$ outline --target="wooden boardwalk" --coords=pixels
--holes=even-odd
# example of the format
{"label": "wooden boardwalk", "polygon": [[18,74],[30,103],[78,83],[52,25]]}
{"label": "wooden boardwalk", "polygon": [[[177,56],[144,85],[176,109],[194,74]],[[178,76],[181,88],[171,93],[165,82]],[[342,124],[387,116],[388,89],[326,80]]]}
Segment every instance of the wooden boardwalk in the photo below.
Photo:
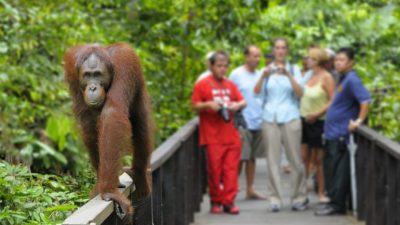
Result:
{"label": "wooden boardwalk", "polygon": [[[218,215],[209,214],[210,205],[208,196],[206,195],[202,204],[200,212],[195,214],[195,222],[190,225],[194,225],[261,225],[364,225],[365,223],[356,221],[350,214],[345,216],[315,217],[314,212],[318,207],[316,195],[310,192],[310,199],[311,203],[309,209],[303,212],[293,212],[290,207],[289,198],[290,181],[289,176],[291,175],[282,174],[282,185],[284,189],[284,204],[282,210],[278,213],[272,213],[269,209],[267,200],[245,200],[245,183],[244,174],[242,173],[240,180],[240,192],[237,197],[236,203],[241,209],[240,215],[230,215],[226,214]],[[265,159],[258,159],[257,162],[256,179],[255,186],[256,190],[265,195],[267,194],[266,179],[266,164]]]}

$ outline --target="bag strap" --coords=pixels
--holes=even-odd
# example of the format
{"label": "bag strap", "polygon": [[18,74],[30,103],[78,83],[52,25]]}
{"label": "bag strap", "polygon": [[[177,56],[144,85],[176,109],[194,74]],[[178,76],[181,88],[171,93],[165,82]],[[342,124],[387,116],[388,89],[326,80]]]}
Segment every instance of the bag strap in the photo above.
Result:
{"label": "bag strap", "polygon": [[262,109],[263,110],[266,103],[266,99],[267,85],[269,79],[269,75],[264,81],[263,86],[263,90],[262,88],[263,94]]}
{"label": "bag strap", "polygon": [[293,77],[294,75],[294,68],[293,64],[290,64],[289,62],[290,68],[289,69],[291,74],[292,74]]}
{"label": "bag strap", "polygon": [[[225,95],[230,96],[230,95],[226,89],[225,88],[223,84],[221,83],[219,83]],[[210,84],[212,88],[217,90],[218,89],[208,78],[207,80],[209,84]]]}

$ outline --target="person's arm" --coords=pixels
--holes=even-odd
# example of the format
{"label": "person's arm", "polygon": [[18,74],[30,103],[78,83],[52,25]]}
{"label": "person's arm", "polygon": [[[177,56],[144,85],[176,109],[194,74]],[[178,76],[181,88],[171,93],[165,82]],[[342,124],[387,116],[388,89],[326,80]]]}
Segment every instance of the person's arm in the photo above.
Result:
{"label": "person's arm", "polygon": [[303,94],[303,89],[294,78],[293,76],[289,75],[288,74],[289,79],[295,94],[298,98],[301,98]]}
{"label": "person's arm", "polygon": [[281,71],[281,73],[287,76],[290,82],[292,87],[295,94],[298,98],[301,98],[303,94],[303,89],[300,85],[296,80],[294,77],[295,77],[295,74],[290,74],[290,72],[286,70],[287,69],[283,66],[281,66],[277,68],[279,69],[277,70]]}
{"label": "person's arm", "polygon": [[[191,105],[193,110],[197,112],[198,113],[202,111],[207,109],[211,109],[215,111],[217,111],[222,108],[221,107],[217,102],[211,101],[204,101],[203,97],[204,95],[204,85],[201,83],[196,83],[192,95],[192,103]],[[203,87],[201,86],[202,84],[203,86]]]}
{"label": "person's arm", "polygon": [[364,86],[358,76],[354,76],[350,81],[351,88],[353,95],[360,105],[360,111],[358,117],[355,121],[351,120],[349,124],[348,128],[350,132],[354,132],[362,123],[365,119],[367,117],[369,104],[371,100],[371,96],[368,91]]}
{"label": "person's arm", "polygon": [[234,112],[238,111],[243,108],[246,107],[247,104],[245,100],[243,99],[237,102],[232,102],[229,107],[230,110]]}
{"label": "person's arm", "polygon": [[349,131],[352,132],[356,130],[363,122],[367,116],[368,112],[369,102],[364,102],[360,104],[360,111],[358,117],[355,121],[351,120],[348,127]]}
{"label": "person's arm", "polygon": [[246,106],[247,104],[241,93],[237,87],[236,84],[232,83],[231,91],[234,97],[233,96],[234,101],[232,101],[228,107],[229,109],[230,110],[234,112],[238,111]]}
{"label": "person's arm", "polygon": [[306,116],[306,122],[310,123],[314,123],[318,118],[325,114],[331,103],[333,99],[335,86],[335,82],[333,78],[332,78],[330,74],[326,74],[328,75],[324,77],[323,82],[323,88],[325,92],[326,92],[328,96],[328,100],[327,102],[322,109],[316,112],[310,114]]}
{"label": "person's arm", "polygon": [[256,84],[253,90],[256,95],[260,94],[264,81],[271,73],[271,71],[272,69],[268,66],[263,72]]}
{"label": "person's arm", "polygon": [[192,105],[192,109],[198,113],[206,109],[213,109],[211,110],[217,111],[221,109],[221,105],[216,102],[212,101],[209,101],[205,102],[201,102],[193,103]]}

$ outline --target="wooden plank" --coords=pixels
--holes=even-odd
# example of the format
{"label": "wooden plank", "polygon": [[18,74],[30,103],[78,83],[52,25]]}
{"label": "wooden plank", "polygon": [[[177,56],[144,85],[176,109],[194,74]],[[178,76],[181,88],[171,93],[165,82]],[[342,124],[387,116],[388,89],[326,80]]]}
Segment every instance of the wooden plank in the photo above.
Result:
{"label": "wooden plank", "polygon": [[195,167],[193,151],[192,152],[193,144],[193,138],[190,138],[186,141],[184,149],[186,155],[186,159],[188,164],[187,173],[187,183],[186,181],[187,187],[187,193],[186,191],[187,197],[187,213],[186,224],[188,224],[194,220],[194,214],[195,210],[194,210],[196,202],[196,198],[193,179],[193,175],[195,174]]}
{"label": "wooden plank", "polygon": [[[62,223],[62,225],[92,225],[93,223],[99,225],[109,217],[112,213],[114,209],[113,202],[111,201],[105,201],[101,199],[100,195],[98,195],[92,199],[84,205],[77,210]],[[127,196],[134,190],[133,182],[129,175],[123,173],[119,178],[120,182],[127,187],[119,189],[121,191]]]}
{"label": "wooden plank", "polygon": [[[176,224],[173,225],[185,225],[184,221],[186,217],[187,209],[184,207],[186,207],[185,196],[185,191],[187,191],[185,188],[185,182],[187,182],[186,173],[187,173],[186,169],[179,169],[181,170],[177,170],[176,177],[175,176],[176,190],[176,202],[175,204]],[[187,166],[187,163],[185,159],[185,153],[186,149],[180,149],[180,150],[176,156],[176,162],[179,168],[181,168]]]}
{"label": "wooden plank", "polygon": [[368,157],[370,157],[369,153],[370,151],[368,148],[368,140],[363,138],[358,138],[358,142],[357,140],[358,145],[356,161],[357,184],[357,211],[358,219],[365,219],[366,207],[367,203],[366,192],[369,183],[368,178],[369,180],[368,173]]}
{"label": "wooden plank", "polygon": [[154,171],[158,168],[165,162],[178,150],[182,143],[182,141],[186,140],[189,136],[193,135],[196,130],[198,122],[198,118],[197,117],[193,119],[180,129],[164,142],[153,152],[151,160],[151,167],[152,171]]}
{"label": "wooden plank", "polygon": [[396,209],[395,207],[396,216],[395,214],[396,220],[396,225],[400,225],[400,213],[398,213],[396,212],[400,212],[400,164],[398,163],[396,163],[396,167],[395,171],[396,176],[393,178],[396,182],[396,186],[395,188],[396,192],[396,196],[394,197],[396,200],[395,205],[396,203]]}
{"label": "wooden plank", "polygon": [[387,200],[385,208],[386,208],[386,224],[391,225],[396,225],[396,221],[395,223],[396,217],[396,205],[396,191],[395,187],[396,183],[396,179],[394,179],[396,176],[396,163],[398,163],[398,161],[392,156],[388,154],[386,154],[387,159],[384,161],[386,161],[386,165],[387,183],[387,197],[386,195]]}
{"label": "wooden plank", "polygon": [[388,154],[376,147],[375,164],[375,168],[374,168],[376,175],[375,180],[374,178],[375,188],[374,196],[375,208],[375,216],[372,222],[372,224],[377,225],[383,224],[382,225],[386,224],[385,222],[385,218],[384,216],[386,211],[385,206],[386,181],[385,172],[385,159],[384,154]]}
{"label": "wooden plank", "polygon": [[200,204],[202,194],[201,191],[201,170],[200,153],[200,149],[197,147],[198,145],[195,138],[193,136],[194,141],[193,144],[193,148],[189,151],[192,151],[193,156],[194,170],[192,176],[192,180],[195,189],[193,193],[194,197],[194,209],[197,213],[200,209]]}
{"label": "wooden plank", "polygon": [[163,167],[159,167],[156,171],[153,171],[152,181],[153,185],[152,194],[152,209],[153,221],[154,225],[163,225],[163,214],[162,209],[163,195],[162,191],[163,175]]}
{"label": "wooden plank", "polygon": [[[153,153],[151,159],[151,168],[153,172],[153,199],[151,200],[152,211],[155,224],[163,224],[163,212],[161,212],[163,200],[162,186],[164,182],[163,175],[162,165],[175,154],[176,151],[182,146],[182,142],[197,134],[198,121],[199,121],[197,117],[195,117],[156,149]],[[100,196],[96,196],[76,211],[62,223],[65,225],[89,225],[100,224],[107,220],[113,212],[113,201],[108,202],[101,200]],[[129,179],[129,184],[126,189],[121,189],[127,196],[133,189],[132,181],[128,175],[126,175]],[[126,178],[123,174],[120,178],[122,183],[126,182]],[[172,177],[175,174],[171,174]]]}
{"label": "wooden plank", "polygon": [[357,131],[358,134],[372,141],[376,141],[376,145],[380,147],[391,154],[392,155],[399,160],[400,160],[400,144],[388,138],[374,130],[370,128],[365,126],[361,126]]}
{"label": "wooden plank", "polygon": [[370,156],[370,158],[367,162],[368,166],[368,174],[369,174],[368,178],[369,184],[367,187],[366,196],[367,200],[366,209],[366,217],[367,225],[375,225],[372,221],[374,220],[376,212],[375,211],[375,197],[376,183],[375,181],[377,176],[375,170],[375,158],[377,154],[377,150],[375,148],[375,143],[373,140],[369,139],[368,152]]}
{"label": "wooden plank", "polygon": [[163,217],[163,225],[176,225],[176,216],[180,216],[182,215],[177,215],[175,210],[176,206],[177,196],[181,194],[176,192],[177,174],[178,166],[176,162],[177,155],[181,151],[181,148],[178,152],[163,165],[164,173],[165,171],[163,186],[163,191],[164,195],[163,202],[163,206],[162,208],[164,216]]}

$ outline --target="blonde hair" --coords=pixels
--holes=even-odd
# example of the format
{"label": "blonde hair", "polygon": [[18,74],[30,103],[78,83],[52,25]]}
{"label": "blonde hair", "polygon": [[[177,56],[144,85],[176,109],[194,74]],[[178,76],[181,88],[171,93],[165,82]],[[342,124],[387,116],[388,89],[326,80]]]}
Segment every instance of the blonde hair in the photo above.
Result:
{"label": "blonde hair", "polygon": [[317,62],[317,65],[323,67],[329,60],[330,59],[329,56],[325,50],[320,48],[311,48],[309,51],[309,57],[313,59]]}

